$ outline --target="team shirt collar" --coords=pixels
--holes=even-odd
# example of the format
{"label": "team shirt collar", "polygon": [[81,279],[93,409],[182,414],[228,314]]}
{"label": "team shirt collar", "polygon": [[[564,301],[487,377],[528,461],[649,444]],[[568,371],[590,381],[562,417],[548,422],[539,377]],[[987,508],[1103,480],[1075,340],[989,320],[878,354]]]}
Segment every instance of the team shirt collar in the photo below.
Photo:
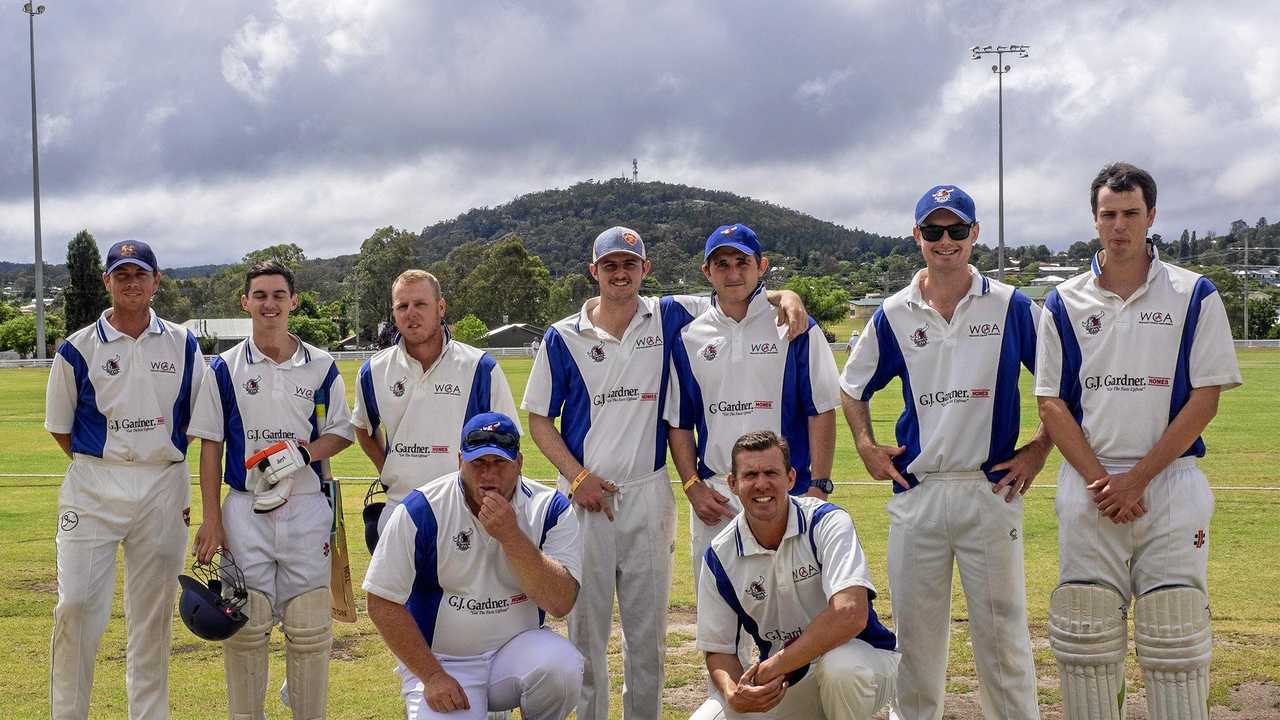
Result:
{"label": "team shirt collar", "polygon": [[[281,367],[299,367],[311,361],[310,353],[305,344],[299,337],[290,332],[289,336],[296,341],[298,345],[295,353],[287,360],[277,366]],[[271,359],[256,346],[251,335],[245,342],[245,358],[250,365],[265,361],[275,364]]]}
{"label": "team shirt collar", "polygon": [[[772,307],[769,302],[766,289],[762,279],[757,285],[749,301],[747,313],[743,321],[767,310],[771,311]],[[718,302],[717,294],[713,291],[711,298],[711,307],[722,319],[731,320],[723,311]]]}
{"label": "team shirt collar", "polygon": [[[575,328],[578,333],[589,331],[599,337],[608,333],[595,327],[590,318],[590,311],[596,308],[600,302],[600,296],[587,299],[584,303],[579,313]],[[627,331],[640,320],[646,320],[652,317],[653,309],[644,297],[637,297],[638,305],[636,312],[628,326]],[[622,338],[614,338],[620,341]]]}
{"label": "team shirt collar", "polygon": [[[984,276],[972,265],[967,265],[971,275],[971,285],[965,297],[978,296],[984,296],[990,292],[990,280]],[[921,284],[927,269],[921,269],[915,273],[908,288],[907,301],[918,307],[929,307],[924,299],[920,289]]]}
{"label": "team shirt collar", "polygon": [[442,325],[442,330],[444,333],[444,339],[440,353],[430,368],[423,368],[420,362],[409,354],[405,346],[404,340],[397,332],[397,340],[396,345],[397,351],[403,363],[411,367],[415,366],[420,370],[422,374],[428,374],[444,359],[449,352],[454,342],[450,333],[447,325]]}
{"label": "team shirt collar", "polygon": [[[518,513],[532,495],[532,491],[528,486],[525,477],[521,474],[518,478],[513,496],[510,502],[512,506]],[[478,524],[478,518],[471,514],[466,505],[466,499],[464,481],[460,468],[456,473],[455,491],[458,499],[467,515],[473,518]]]}
{"label": "team shirt collar", "polygon": [[[744,511],[739,513],[735,521],[735,542],[738,556],[743,557],[750,555],[774,553],[778,551],[766,548],[759,544],[751,530]],[[789,538],[800,535],[807,531],[807,522],[800,510],[799,504],[791,497],[787,495],[788,509],[787,527],[779,547]]]}
{"label": "team shirt collar", "polygon": [[[1164,264],[1159,257],[1158,249],[1152,242],[1148,246],[1150,257],[1150,262],[1147,275],[1147,285],[1164,269]],[[1105,254],[1105,250],[1099,250],[1092,258],[1090,266],[1091,271],[1095,284],[1101,278],[1106,260]]]}
{"label": "team shirt collar", "polygon": [[[109,319],[114,312],[114,308],[108,308],[102,313],[97,321],[97,334],[101,342],[110,343],[126,335],[110,324]],[[159,335],[166,333],[166,328],[157,316],[153,309],[149,309],[149,323],[146,333]]]}

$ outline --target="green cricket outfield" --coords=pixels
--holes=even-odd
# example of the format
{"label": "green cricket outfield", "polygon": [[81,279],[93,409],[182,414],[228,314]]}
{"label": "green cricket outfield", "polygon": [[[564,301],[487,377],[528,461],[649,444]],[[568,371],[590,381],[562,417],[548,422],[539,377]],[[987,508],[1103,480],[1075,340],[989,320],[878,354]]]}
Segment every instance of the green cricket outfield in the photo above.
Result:
{"label": "green cricket outfield", "polygon": [[[1213,703],[1230,705],[1229,690],[1246,682],[1280,683],[1280,601],[1273,592],[1280,581],[1280,446],[1273,423],[1280,403],[1280,351],[1243,350],[1238,354],[1246,385],[1223,395],[1218,415],[1204,436],[1210,452],[1200,464],[1217,490],[1209,569],[1215,636],[1212,681]],[[67,461],[42,427],[46,369],[0,369],[0,541],[0,632],[10,650],[0,655],[0,716],[16,718],[47,717],[49,643],[56,592],[54,544],[59,482]],[[329,715],[337,719],[403,717],[394,660],[364,615],[355,625],[335,624]],[[1026,500],[1024,526],[1029,614],[1043,705],[1058,704],[1057,673],[1046,639],[1047,598],[1057,578],[1057,523],[1053,511],[1053,484],[1060,458],[1056,450]],[[680,503],[667,673],[666,718],[685,718],[703,695],[700,654],[694,650],[693,596],[689,566],[687,504]],[[833,499],[852,514],[883,596],[877,610],[890,620],[884,555],[889,522],[884,507],[891,489],[869,482],[841,419],[833,476],[839,485]],[[209,718],[226,716],[220,645],[195,639],[175,617],[170,689],[174,718]],[[94,717],[125,717],[125,636],[120,592],[123,585],[123,562],[119,565],[113,618],[99,650],[92,704]],[[345,479],[344,495],[358,605],[365,602],[359,584],[368,562],[359,527],[361,501],[373,468],[354,446],[333,461],[334,473]],[[954,582],[948,692],[957,697],[971,696],[976,687],[964,599]],[[890,439],[902,397],[896,386],[877,394],[872,406],[878,438]],[[504,358],[501,362],[519,401],[528,377],[531,360]],[[554,476],[550,466],[532,446],[527,448],[526,475],[543,480]],[[1037,421],[1027,375],[1023,377],[1023,438],[1029,437]],[[615,716],[620,717],[621,637],[611,645]],[[278,632],[272,638],[272,684],[284,677],[282,642]],[[358,362],[340,364],[351,403]],[[1141,687],[1141,674],[1131,654],[1128,669],[1130,689]],[[268,717],[291,717],[270,693]],[[198,493],[193,486],[192,536],[200,516]]]}

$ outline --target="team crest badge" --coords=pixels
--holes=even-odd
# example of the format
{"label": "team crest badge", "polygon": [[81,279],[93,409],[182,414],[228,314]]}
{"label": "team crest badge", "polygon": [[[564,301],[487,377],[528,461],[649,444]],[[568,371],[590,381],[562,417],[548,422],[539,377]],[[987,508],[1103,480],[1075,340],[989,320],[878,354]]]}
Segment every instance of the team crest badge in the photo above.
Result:
{"label": "team crest badge", "polygon": [[120,247],[119,251],[121,256],[128,257],[133,257],[136,253],[136,249],[134,245],[130,244],[125,244]]}
{"label": "team crest badge", "polygon": [[746,588],[746,592],[752,597],[757,600],[763,600],[767,597],[767,593],[765,584],[765,580],[763,576],[758,576],[749,582]]}
{"label": "team crest badge", "polygon": [[625,232],[622,234],[622,238],[625,243],[630,246],[635,246],[639,239],[635,233],[631,232]]}
{"label": "team crest badge", "polygon": [[1095,335],[1099,333],[1103,326],[1102,321],[1105,315],[1104,310],[1090,316],[1081,322],[1082,328],[1090,335]]}
{"label": "team crest badge", "polygon": [[603,342],[594,346],[589,350],[588,355],[590,359],[597,363],[602,362],[606,359],[606,355],[604,351]]}
{"label": "team crest badge", "polygon": [[945,187],[937,190],[931,197],[938,203],[945,203],[949,201],[954,190],[954,188]]}
{"label": "team crest badge", "polygon": [[246,381],[243,386],[246,393],[250,395],[256,395],[260,390],[260,377],[255,377]]}
{"label": "team crest badge", "polygon": [[709,362],[715,360],[718,354],[718,349],[719,345],[718,341],[714,341],[704,346],[699,352],[699,354],[704,360]]}
{"label": "team crest badge", "polygon": [[403,397],[405,390],[405,378],[402,378],[390,386],[391,393],[396,397]]}
{"label": "team crest badge", "polygon": [[921,326],[914,331],[910,337],[913,344],[917,347],[925,347],[928,343],[927,330],[927,326]]}
{"label": "team crest badge", "polygon": [[78,514],[74,511],[69,510],[63,513],[60,517],[59,525],[62,531],[69,532],[77,527],[79,522]]}
{"label": "team crest badge", "polygon": [[462,530],[453,537],[453,541],[460,552],[461,551],[467,551],[471,546],[473,531],[470,527],[466,529]]}
{"label": "team crest badge", "polygon": [[119,374],[121,370],[119,359],[119,355],[107,360],[105,364],[102,366],[104,371],[111,376],[115,376]]}

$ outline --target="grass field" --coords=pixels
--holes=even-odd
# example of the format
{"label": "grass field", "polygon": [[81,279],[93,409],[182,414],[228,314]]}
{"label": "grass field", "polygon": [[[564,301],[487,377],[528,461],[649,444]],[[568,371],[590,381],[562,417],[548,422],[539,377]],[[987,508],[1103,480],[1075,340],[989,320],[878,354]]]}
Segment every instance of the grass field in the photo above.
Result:
{"label": "grass field", "polygon": [[[1228,690],[1248,682],[1280,683],[1280,603],[1274,592],[1280,577],[1280,446],[1273,424],[1280,405],[1280,351],[1251,350],[1239,353],[1246,386],[1223,395],[1219,415],[1205,435],[1210,455],[1201,462],[1213,485],[1272,489],[1217,491],[1209,570],[1214,616],[1213,702],[1230,705]],[[0,636],[8,638],[0,663],[0,716],[8,718],[47,717],[49,643],[56,592],[54,553],[58,487],[66,462],[42,427],[45,370],[0,369],[0,551]],[[336,718],[395,718],[403,715],[392,659],[366,616],[353,625],[337,624],[331,671],[330,716]],[[1056,451],[1027,499],[1024,524],[1029,613],[1043,704],[1050,707],[1058,702],[1056,669],[1047,646],[1045,622],[1047,599],[1057,575],[1056,534],[1052,485],[1060,459]],[[682,718],[702,699],[701,657],[693,648],[693,606],[688,554],[687,505],[681,507],[673,589],[665,717]],[[174,718],[225,717],[221,646],[197,640],[175,619],[170,682]],[[890,618],[884,559],[888,520],[883,506],[891,494],[886,486],[850,484],[838,486],[834,500],[852,512],[883,598],[877,609]],[[125,717],[124,634],[119,577],[113,619],[99,652],[93,697],[93,718]],[[976,689],[963,595],[954,593],[949,691],[962,698]],[[837,482],[868,481],[842,421],[833,474]],[[871,405],[879,437],[889,439],[902,399],[896,388],[886,388]],[[334,460],[335,475],[354,478],[371,476],[372,468],[355,447]],[[344,483],[346,517],[357,526],[365,482],[353,479]],[[519,401],[532,363],[525,358],[501,361]],[[356,526],[349,532],[357,587],[369,560]],[[536,479],[552,477],[551,466],[533,449],[528,450],[526,474]],[[279,633],[273,636],[272,683],[284,676]],[[1024,434],[1034,427],[1033,403],[1023,377]],[[620,642],[614,643],[614,691],[621,690]],[[356,362],[341,366],[351,402]],[[1131,687],[1141,684],[1141,674],[1131,656],[1128,671]],[[269,697],[269,717],[290,717],[285,709]],[[199,507],[192,507],[193,533],[199,521]]]}

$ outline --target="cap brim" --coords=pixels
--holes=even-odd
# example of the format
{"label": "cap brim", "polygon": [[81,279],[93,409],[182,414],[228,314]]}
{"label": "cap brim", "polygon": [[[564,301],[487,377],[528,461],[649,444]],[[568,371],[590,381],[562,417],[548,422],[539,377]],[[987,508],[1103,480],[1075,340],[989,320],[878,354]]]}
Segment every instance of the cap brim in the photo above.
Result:
{"label": "cap brim", "polygon": [[133,264],[149,272],[155,272],[155,269],[149,264],[139,259],[132,257],[119,259],[107,268],[105,272],[109,274],[123,265],[128,264]]}
{"label": "cap brim", "polygon": [[708,259],[719,249],[727,247],[735,249],[746,255],[752,256],[756,255],[756,251],[745,244],[731,241],[727,241],[718,244],[709,250],[711,251],[706,253],[704,259]]}
{"label": "cap brim", "polygon": [[468,462],[477,458],[488,455],[494,455],[513,462],[516,460],[516,453],[494,445],[485,445],[466,450],[461,451],[461,455],[464,462]]}

